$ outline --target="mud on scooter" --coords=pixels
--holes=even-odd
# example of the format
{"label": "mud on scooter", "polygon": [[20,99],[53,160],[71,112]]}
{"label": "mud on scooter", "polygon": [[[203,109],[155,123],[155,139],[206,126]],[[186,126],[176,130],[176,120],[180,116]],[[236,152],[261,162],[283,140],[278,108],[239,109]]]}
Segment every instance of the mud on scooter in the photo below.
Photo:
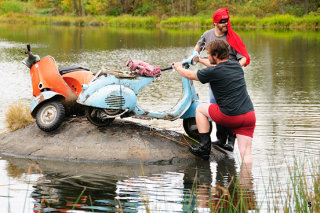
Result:
{"label": "mud on scooter", "polygon": [[[106,126],[111,124],[116,117],[132,117],[144,119],[161,119],[173,121],[180,118],[183,119],[183,126],[186,133],[192,138],[199,139],[199,134],[195,120],[195,110],[199,103],[200,104],[198,95],[195,90],[192,80],[182,77],[181,78],[183,90],[183,96],[173,108],[163,112],[144,111],[137,103],[137,95],[144,87],[150,83],[155,81],[154,77],[141,76],[134,72],[128,73],[120,71],[111,71],[109,72],[105,72],[87,85],[83,84],[83,90],[80,94],[77,100],[78,103],[86,106],[85,113],[88,120],[93,124],[97,126]],[[183,64],[185,68],[189,68],[190,64],[196,64],[198,61],[198,55],[184,60]],[[163,71],[173,69],[173,66],[171,66],[160,70]],[[210,133],[212,129],[212,125],[210,121]]]}
{"label": "mud on scooter", "polygon": [[53,131],[59,127],[63,121],[66,115],[84,113],[84,107],[76,103],[76,99],[82,90],[82,84],[88,84],[94,77],[93,73],[87,68],[79,66],[67,67],[58,69],[54,58],[50,56],[46,56],[41,59],[38,55],[32,55],[30,44],[27,44],[27,51],[21,51],[29,56],[22,61],[30,70],[33,93],[33,99],[30,108],[32,117],[36,118],[36,123],[39,128],[44,131],[47,132]]}

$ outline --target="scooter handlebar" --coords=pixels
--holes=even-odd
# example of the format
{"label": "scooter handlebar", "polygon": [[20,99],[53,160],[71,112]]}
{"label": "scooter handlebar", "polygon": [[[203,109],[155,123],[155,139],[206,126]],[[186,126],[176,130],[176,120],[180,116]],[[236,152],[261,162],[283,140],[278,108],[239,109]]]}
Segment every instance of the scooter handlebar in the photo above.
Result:
{"label": "scooter handlebar", "polygon": [[173,65],[170,66],[165,68],[160,69],[162,70],[160,71],[164,71],[173,69]]}

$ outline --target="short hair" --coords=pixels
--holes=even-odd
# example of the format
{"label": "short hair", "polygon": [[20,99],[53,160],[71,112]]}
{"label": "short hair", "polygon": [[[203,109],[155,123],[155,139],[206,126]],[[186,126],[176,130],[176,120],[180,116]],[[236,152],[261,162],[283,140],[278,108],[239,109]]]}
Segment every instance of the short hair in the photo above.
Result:
{"label": "short hair", "polygon": [[229,44],[225,41],[220,39],[216,39],[212,41],[206,46],[207,51],[209,52],[211,56],[213,56],[217,55],[217,58],[221,60],[230,58],[229,57]]}

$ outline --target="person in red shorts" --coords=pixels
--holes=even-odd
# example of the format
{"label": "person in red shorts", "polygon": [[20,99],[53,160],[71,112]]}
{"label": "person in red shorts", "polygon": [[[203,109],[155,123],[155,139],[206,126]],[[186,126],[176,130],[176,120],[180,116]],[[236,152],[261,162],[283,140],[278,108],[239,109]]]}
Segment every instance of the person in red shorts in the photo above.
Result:
{"label": "person in red shorts", "polygon": [[[229,45],[229,60],[234,60],[239,62],[241,66],[246,67],[250,62],[250,57],[248,53],[245,45],[240,37],[231,27],[231,21],[228,8],[220,8],[214,12],[213,17],[213,22],[214,28],[210,29],[203,33],[203,34],[197,43],[192,53],[192,57],[196,55],[200,56],[201,51],[205,49],[206,44],[207,44],[214,40],[218,39],[225,40]],[[229,128],[216,123],[216,136],[217,140],[212,142],[212,145],[220,149],[220,148],[224,150],[233,151],[234,147],[235,139],[235,135],[233,135],[232,130]],[[207,58],[199,58],[199,63],[200,63],[206,66],[213,66]],[[210,103],[216,103],[214,96],[209,85],[209,93]]]}
{"label": "person in red shorts", "polygon": [[197,80],[204,84],[209,82],[217,104],[203,103],[198,105],[196,109],[196,122],[198,130],[200,134],[200,146],[196,147],[192,146],[190,148],[190,152],[197,156],[207,160],[209,158],[211,150],[211,140],[209,130],[209,117],[218,124],[231,128],[237,139],[240,153],[243,160],[248,163],[252,162],[251,153],[252,140],[255,127],[256,119],[253,105],[247,90],[242,67],[237,61],[229,60],[229,54],[228,43],[222,40],[214,40],[208,44],[206,48],[208,57],[211,64],[216,64],[216,66],[209,66],[196,72],[186,69],[184,69],[181,62],[175,62],[174,65],[175,69],[183,76],[192,80]]}

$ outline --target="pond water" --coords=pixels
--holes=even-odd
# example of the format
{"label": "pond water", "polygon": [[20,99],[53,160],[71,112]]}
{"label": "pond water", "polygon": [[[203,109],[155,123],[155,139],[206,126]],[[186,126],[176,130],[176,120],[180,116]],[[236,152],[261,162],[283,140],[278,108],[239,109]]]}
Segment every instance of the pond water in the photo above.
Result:
{"label": "pond water", "polygon": [[[66,212],[67,210],[81,212],[160,212],[210,212],[210,208],[220,208],[218,198],[222,187],[227,188],[231,182],[230,176],[239,176],[241,163],[237,147],[234,152],[212,159],[208,162],[200,161],[193,164],[147,165],[116,163],[104,164],[72,163],[30,160],[3,156],[0,159],[0,200],[1,212]],[[281,211],[285,202],[282,197],[290,188],[291,170],[296,162],[306,163],[300,168],[308,179],[312,177],[315,167],[319,168],[320,144],[320,63],[318,58],[320,47],[320,32],[264,31],[242,31],[236,30],[242,38],[251,57],[251,64],[244,69],[248,90],[255,107],[257,122],[253,143],[253,166],[246,180],[251,183],[246,195],[254,198],[256,204],[252,209],[256,208],[262,211],[268,211],[278,204]],[[1,91],[0,108],[0,132],[6,132],[5,115],[9,105],[21,99],[30,104],[32,93],[29,71],[21,62],[26,55],[19,53],[26,48],[26,42],[31,44],[33,53],[42,56],[50,55],[54,57],[59,67],[77,64],[91,68],[94,73],[102,68],[122,70],[126,70],[125,63],[129,58],[142,60],[154,65],[165,67],[190,55],[198,39],[205,30],[174,30],[89,27],[83,28],[55,26],[35,26],[11,24],[0,24],[0,87]],[[138,102],[144,108],[158,111],[168,109],[175,105],[181,96],[181,82],[178,74],[168,71],[152,84],[148,85],[139,95]],[[130,119],[137,122],[176,131],[183,132],[182,121],[140,120]],[[208,86],[195,82],[196,89],[202,101],[208,101]],[[190,68],[196,70],[202,68],[201,64]],[[213,129],[212,139],[216,139]],[[194,181],[198,183],[194,191]]]}

